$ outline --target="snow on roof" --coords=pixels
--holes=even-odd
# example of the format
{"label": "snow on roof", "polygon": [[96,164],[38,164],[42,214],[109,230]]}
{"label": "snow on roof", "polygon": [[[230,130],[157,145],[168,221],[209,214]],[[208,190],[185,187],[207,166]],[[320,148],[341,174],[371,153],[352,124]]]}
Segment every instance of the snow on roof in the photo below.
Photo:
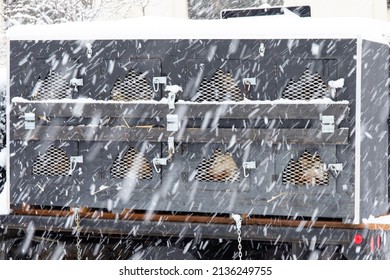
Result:
{"label": "snow on roof", "polygon": [[390,36],[390,22],[364,18],[300,18],[296,16],[264,16],[262,17],[232,18],[228,19],[197,20],[161,17],[144,17],[113,21],[74,22],[51,25],[22,25],[11,27],[6,34],[10,40],[64,40],[129,39],[286,39],[357,38],[361,37],[368,40],[388,44]]}

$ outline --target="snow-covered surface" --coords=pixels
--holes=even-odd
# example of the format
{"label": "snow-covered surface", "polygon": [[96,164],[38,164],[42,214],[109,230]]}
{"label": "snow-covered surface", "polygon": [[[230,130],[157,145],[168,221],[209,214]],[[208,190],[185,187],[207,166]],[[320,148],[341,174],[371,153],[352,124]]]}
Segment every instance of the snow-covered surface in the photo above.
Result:
{"label": "snow-covered surface", "polygon": [[7,149],[3,148],[0,152],[0,167],[5,167],[7,164],[8,157],[8,153]]}
{"label": "snow-covered surface", "polygon": [[7,33],[8,38],[12,40],[85,40],[108,39],[268,39],[276,39],[343,38],[361,38],[388,44],[390,36],[390,22],[361,18],[302,18],[290,16],[270,16],[268,17],[256,17],[204,20],[197,20],[160,17],[144,17],[106,22],[101,21],[58,24],[54,25],[20,25],[9,29]]}
{"label": "snow-covered surface", "polygon": [[0,92],[5,92],[6,89],[8,84],[7,77],[7,68],[5,67],[0,67]]}
{"label": "snow-covered surface", "polygon": [[370,216],[369,218],[361,220],[366,224],[390,224],[390,215],[387,215],[378,217]]}

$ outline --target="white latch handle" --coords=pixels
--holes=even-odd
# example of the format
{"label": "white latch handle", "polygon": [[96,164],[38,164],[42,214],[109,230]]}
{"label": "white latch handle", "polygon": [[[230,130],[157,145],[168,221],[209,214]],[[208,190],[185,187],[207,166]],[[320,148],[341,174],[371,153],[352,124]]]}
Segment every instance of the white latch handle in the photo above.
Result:
{"label": "white latch handle", "polygon": [[77,163],[83,163],[83,156],[71,156],[70,159],[71,167],[69,172],[70,176],[76,169]]}
{"label": "white latch handle", "polygon": [[183,91],[181,86],[176,85],[166,85],[164,91],[168,91],[168,103],[169,109],[173,109],[175,108],[175,104],[176,96],[178,93]]}
{"label": "white latch handle", "polygon": [[337,177],[343,170],[343,164],[339,163],[334,163],[336,164],[328,164],[327,168],[325,169],[329,170],[334,173],[335,177]]}
{"label": "white latch handle", "polygon": [[77,87],[79,86],[83,86],[83,80],[81,77],[80,79],[76,78],[72,78],[70,81],[70,86],[74,87],[74,91],[76,92],[78,91]]}
{"label": "white latch handle", "polygon": [[251,169],[256,169],[256,162],[254,161],[250,161],[252,162],[243,162],[244,177],[247,177],[245,178],[249,177],[249,175],[246,171],[246,170]]}
{"label": "white latch handle", "polygon": [[160,83],[161,84],[162,84],[166,85],[167,83],[167,77],[153,77],[153,89],[156,93],[158,91]]}
{"label": "white latch handle", "polygon": [[243,83],[244,87],[247,87],[247,91],[250,91],[251,85],[256,85],[256,78],[243,78]]}
{"label": "white latch handle", "polygon": [[156,166],[160,166],[162,165],[166,166],[168,161],[168,158],[155,158],[152,160],[153,164],[153,165],[157,173],[160,173],[161,171],[161,169]]}

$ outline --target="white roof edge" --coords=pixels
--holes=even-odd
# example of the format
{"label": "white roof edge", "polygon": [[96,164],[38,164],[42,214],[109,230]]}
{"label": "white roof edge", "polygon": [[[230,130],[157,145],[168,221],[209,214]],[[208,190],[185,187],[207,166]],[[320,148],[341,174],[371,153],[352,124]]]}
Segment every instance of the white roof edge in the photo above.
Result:
{"label": "white roof edge", "polygon": [[103,22],[99,21],[93,22],[74,22],[51,25],[21,25],[10,28],[7,32],[8,40],[95,40],[147,39],[316,39],[337,38],[341,39],[348,38],[361,38],[372,41],[388,44],[390,36],[390,22],[364,18],[304,18],[284,16],[265,16],[263,17],[255,17],[207,20],[197,20],[161,17],[145,17]]}

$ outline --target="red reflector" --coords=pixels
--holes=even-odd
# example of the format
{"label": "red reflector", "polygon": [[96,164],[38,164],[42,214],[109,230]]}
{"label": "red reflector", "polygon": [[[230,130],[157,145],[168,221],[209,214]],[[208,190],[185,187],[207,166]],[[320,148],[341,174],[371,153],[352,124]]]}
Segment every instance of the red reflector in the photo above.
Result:
{"label": "red reflector", "polygon": [[360,245],[363,241],[363,236],[361,234],[357,233],[358,234],[355,234],[354,238],[354,242],[356,245]]}
{"label": "red reflector", "polygon": [[377,237],[377,249],[379,250],[381,247],[381,237],[379,234]]}
{"label": "red reflector", "polygon": [[374,238],[375,237],[371,236],[370,246],[371,252],[372,254],[375,250],[375,245]]}

